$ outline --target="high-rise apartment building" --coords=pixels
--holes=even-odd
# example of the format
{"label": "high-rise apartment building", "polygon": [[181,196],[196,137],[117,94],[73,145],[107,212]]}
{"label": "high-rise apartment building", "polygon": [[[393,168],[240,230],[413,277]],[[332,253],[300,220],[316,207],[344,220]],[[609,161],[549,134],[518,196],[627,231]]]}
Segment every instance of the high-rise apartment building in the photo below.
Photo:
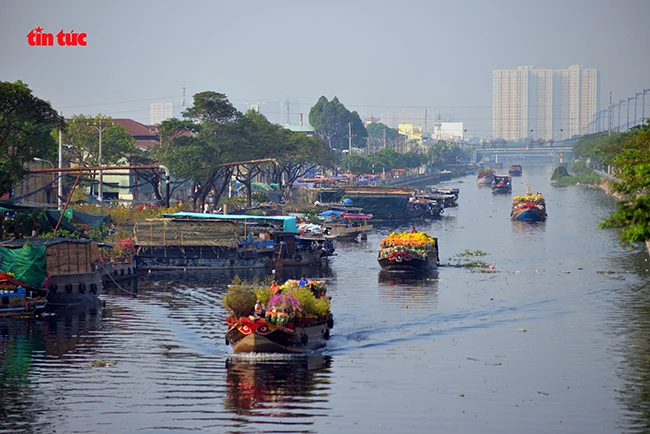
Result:
{"label": "high-rise apartment building", "polygon": [[150,103],[150,121],[151,125],[159,125],[162,121],[173,118],[173,107],[171,102],[161,102],[157,103]]}
{"label": "high-rise apartment building", "polygon": [[514,70],[493,70],[493,137],[509,140],[533,139],[560,140],[586,133],[588,124],[593,121],[599,109],[600,79],[598,70],[577,65],[573,65],[568,68],[556,70],[526,66],[521,66]]}

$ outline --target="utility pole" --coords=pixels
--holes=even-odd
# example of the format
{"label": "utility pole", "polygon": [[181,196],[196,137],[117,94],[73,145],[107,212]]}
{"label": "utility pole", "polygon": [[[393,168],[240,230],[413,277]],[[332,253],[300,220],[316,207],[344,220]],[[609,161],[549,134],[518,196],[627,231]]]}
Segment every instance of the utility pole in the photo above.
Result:
{"label": "utility pole", "polygon": [[187,110],[186,109],[186,88],[184,87],[182,87],[183,93],[183,111]]}
{"label": "utility pole", "polygon": [[624,101],[623,100],[619,100],[618,109],[618,132],[621,132],[621,117],[620,119],[621,113],[621,106]]}
{"label": "utility pole", "polygon": [[610,90],[609,106],[609,110],[608,108],[609,113],[608,116],[609,122],[608,124],[609,136],[611,136],[612,122],[612,93]]}
{"label": "utility pole", "polygon": [[348,181],[351,185],[351,150],[352,146],[351,131],[351,124],[349,121],[348,125],[349,133],[348,131],[349,140],[348,161]]}
{"label": "utility pole", "polygon": [[426,133],[428,131],[427,128],[427,120],[428,110],[426,107],[424,110],[424,131],[422,132]]}
{"label": "utility pole", "polygon": [[288,98],[287,97],[286,102],[287,115],[286,124],[289,125],[290,125],[290,103]]}
{"label": "utility pole", "polygon": [[[99,125],[92,124],[98,130],[99,134],[99,143],[98,158],[99,176],[98,195],[98,199],[100,202],[103,201],[103,170],[101,169],[102,165],[102,134],[109,126],[102,126],[102,120],[100,119]],[[111,125],[115,125],[112,122]]]}
{"label": "utility pole", "polygon": [[[62,200],[63,192],[63,183],[62,172],[59,170],[58,175],[57,203],[59,211],[63,210],[63,204]],[[62,141],[62,129],[59,125],[59,132],[58,167],[60,170],[62,167],[63,160],[62,153],[63,146]],[[62,119],[63,117],[63,111],[60,112]]]}
{"label": "utility pole", "polygon": [[634,124],[636,127],[637,123],[637,99],[639,95],[642,95],[642,92],[637,92],[638,93],[635,93],[634,101],[635,99],[634,117]]}
{"label": "utility pole", "polygon": [[629,118],[630,112],[629,114],[630,109],[629,104],[632,99],[634,99],[633,97],[629,97],[627,101],[627,116],[626,131],[629,131],[630,127],[630,122]]}

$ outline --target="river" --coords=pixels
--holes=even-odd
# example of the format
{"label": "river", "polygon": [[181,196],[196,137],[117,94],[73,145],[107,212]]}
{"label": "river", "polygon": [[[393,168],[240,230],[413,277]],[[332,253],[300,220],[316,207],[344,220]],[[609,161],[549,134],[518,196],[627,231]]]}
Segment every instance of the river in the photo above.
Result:
{"label": "river", "polygon": [[[102,306],[66,311],[34,321],[4,321],[0,323],[0,433],[173,433],[190,432],[357,433],[362,432],[521,433],[650,432],[650,300],[648,255],[645,246],[631,248],[620,245],[615,231],[597,229],[597,224],[613,211],[616,202],[600,190],[584,187],[552,188],[552,166],[524,167],[523,176],[514,178],[512,195],[493,195],[490,189],[477,186],[473,175],[443,184],[460,188],[459,207],[447,209],[440,220],[416,224],[416,228],[438,238],[442,265],[435,274],[421,278],[383,276],[376,260],[380,240],[393,230],[409,230],[411,226],[375,228],[364,243],[338,243],[336,254],[324,269],[306,273],[328,280],[335,322],[327,348],[310,356],[235,356],[225,342],[225,311],[220,302],[233,273],[149,273],[123,289],[112,287],[101,296]],[[546,196],[549,219],[542,224],[520,224],[509,219],[512,196],[525,193],[526,183]],[[464,262],[460,254],[468,250],[488,253],[475,259],[494,265],[494,271],[452,266]],[[306,271],[285,269],[283,277],[296,277]]]}

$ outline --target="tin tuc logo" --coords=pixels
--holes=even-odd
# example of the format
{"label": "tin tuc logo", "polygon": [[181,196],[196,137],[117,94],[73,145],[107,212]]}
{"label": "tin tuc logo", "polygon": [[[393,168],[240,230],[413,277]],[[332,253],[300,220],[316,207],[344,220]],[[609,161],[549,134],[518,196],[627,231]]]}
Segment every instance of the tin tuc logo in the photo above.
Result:
{"label": "tin tuc logo", "polygon": [[[87,39],[87,33],[75,33],[73,29],[69,32],[65,32],[62,30],[56,34],[56,43],[60,46],[86,46],[87,44],[86,37]],[[31,46],[54,46],[55,36],[51,33],[43,32],[43,28],[39,27],[32,29],[27,35],[28,44]]]}

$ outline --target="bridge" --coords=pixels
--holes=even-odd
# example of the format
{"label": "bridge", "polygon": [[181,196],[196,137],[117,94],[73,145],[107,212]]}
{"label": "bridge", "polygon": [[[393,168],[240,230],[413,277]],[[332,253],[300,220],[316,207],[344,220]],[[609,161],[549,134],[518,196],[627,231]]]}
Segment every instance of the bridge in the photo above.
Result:
{"label": "bridge", "polygon": [[473,151],[472,157],[472,161],[496,164],[537,164],[560,163],[570,161],[574,159],[574,155],[572,147],[568,146],[557,146],[545,145],[536,147],[516,147],[478,148]]}

